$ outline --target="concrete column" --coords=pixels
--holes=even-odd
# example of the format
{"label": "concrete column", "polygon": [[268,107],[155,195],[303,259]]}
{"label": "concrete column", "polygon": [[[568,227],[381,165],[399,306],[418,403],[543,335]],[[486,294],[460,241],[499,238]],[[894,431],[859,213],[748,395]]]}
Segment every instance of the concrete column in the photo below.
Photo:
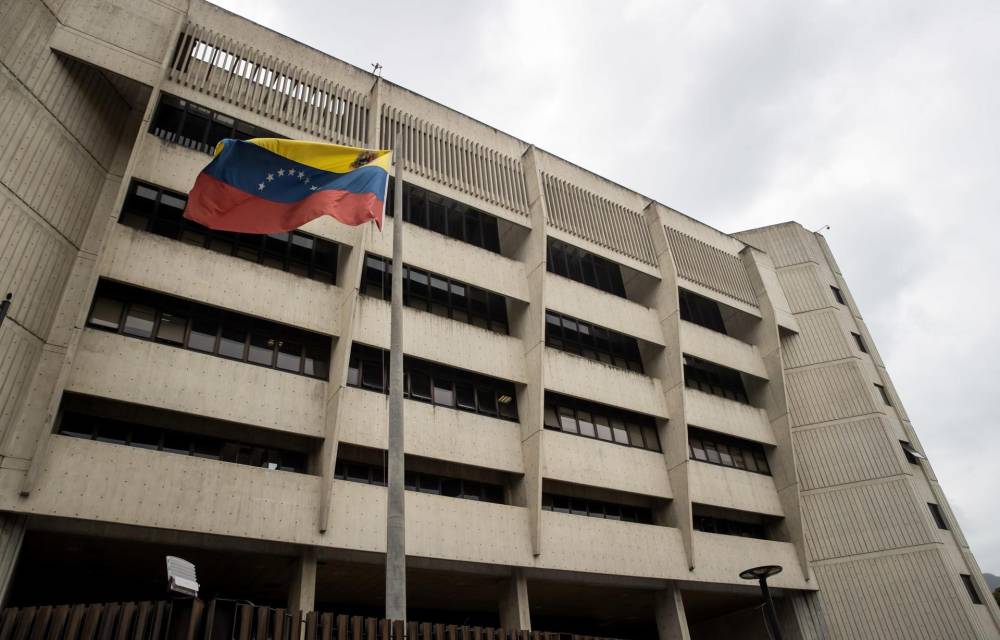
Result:
{"label": "concrete column", "polygon": [[315,610],[316,575],[317,571],[317,559],[315,547],[306,547],[296,560],[292,578],[289,586],[288,607],[289,611],[300,610],[304,612]]}
{"label": "concrete column", "polygon": [[0,608],[5,607],[11,581],[22,544],[25,531],[25,516],[17,514],[4,512],[0,514]]}
{"label": "concrete column", "polygon": [[691,640],[688,628],[684,606],[680,590],[675,586],[671,585],[665,589],[657,592],[655,596],[655,614],[659,640]]}
{"label": "concrete column", "polygon": [[501,595],[499,606],[500,620],[502,627],[507,630],[531,631],[530,612],[526,577],[520,569],[515,569],[507,582],[506,588]]}

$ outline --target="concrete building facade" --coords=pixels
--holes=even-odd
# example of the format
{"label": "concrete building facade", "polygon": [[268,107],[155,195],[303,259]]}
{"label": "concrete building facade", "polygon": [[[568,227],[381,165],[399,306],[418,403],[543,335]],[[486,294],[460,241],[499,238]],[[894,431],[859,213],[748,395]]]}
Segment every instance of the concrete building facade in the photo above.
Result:
{"label": "concrete building facade", "polygon": [[298,233],[262,237],[210,232],[180,218],[186,193],[220,137],[282,136],[404,151],[407,538],[411,618],[631,638],[766,637],[756,586],[738,578],[741,570],[771,563],[784,568],[772,581],[786,638],[998,638],[1000,615],[824,238],[792,222],[728,235],[448,108],[199,0],[1,0],[0,11],[0,286],[16,296],[0,332],[0,596],[11,606],[153,598],[163,593],[162,559],[168,553],[196,561],[204,589],[217,595],[306,610],[375,614],[383,607],[385,395],[391,217],[382,232],[317,219]]}

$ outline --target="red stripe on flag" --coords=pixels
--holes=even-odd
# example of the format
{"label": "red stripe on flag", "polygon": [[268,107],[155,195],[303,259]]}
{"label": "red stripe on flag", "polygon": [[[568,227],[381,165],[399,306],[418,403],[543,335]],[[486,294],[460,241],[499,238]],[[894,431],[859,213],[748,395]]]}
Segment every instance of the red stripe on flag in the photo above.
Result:
{"label": "red stripe on flag", "polygon": [[348,225],[359,225],[373,219],[381,231],[383,204],[373,193],[360,194],[338,190],[320,190],[295,203],[281,203],[254,196],[204,173],[200,173],[191,192],[183,216],[212,229],[245,233],[264,234],[294,230],[323,215],[328,215]]}

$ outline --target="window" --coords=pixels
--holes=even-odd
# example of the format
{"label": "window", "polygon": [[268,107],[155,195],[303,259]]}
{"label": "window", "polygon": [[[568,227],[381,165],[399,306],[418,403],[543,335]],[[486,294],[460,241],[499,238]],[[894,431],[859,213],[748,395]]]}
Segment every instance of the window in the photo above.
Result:
{"label": "window", "polygon": [[696,514],[693,517],[693,526],[694,530],[710,533],[760,539],[767,539],[766,529],[762,524]]}
{"label": "window", "polygon": [[708,393],[740,402],[746,404],[750,404],[739,372],[685,354],[684,359],[684,378],[686,386]]}
{"label": "window", "polygon": [[283,136],[246,122],[241,121],[169,94],[161,94],[159,103],[153,116],[149,132],[165,140],[205,153],[211,154],[219,141],[226,138],[244,139],[255,138],[283,138]]}
{"label": "window", "polygon": [[160,293],[102,279],[98,285],[88,321],[90,327],[268,367],[327,380],[331,340],[326,336],[184,300]]}
{"label": "window", "polygon": [[861,335],[852,331],[851,333],[856,343],[859,350],[864,353],[868,353],[865,343]]}
{"label": "window", "polygon": [[919,459],[926,459],[925,456],[915,449],[909,442],[903,441],[899,441],[907,461],[912,464],[919,464]]}
{"label": "window", "polygon": [[932,503],[927,503],[933,519],[938,528],[944,530],[948,530],[949,528],[939,505]]}
{"label": "window", "polygon": [[642,373],[643,369],[638,342],[635,338],[555,312],[546,310],[546,344],[551,347],[620,368]]}
{"label": "window", "polygon": [[679,289],[679,307],[681,319],[694,323],[720,333],[727,334],[719,304],[715,301],[683,289]]}
{"label": "window", "polygon": [[[505,297],[443,276],[404,265],[403,270],[404,289],[403,294],[405,305],[504,334],[508,333],[507,303]],[[362,293],[391,301],[391,260],[368,254],[365,259],[365,265],[360,289]]]}
{"label": "window", "polygon": [[652,524],[652,512],[650,508],[575,497],[562,496],[546,492],[542,497],[542,510],[553,511],[606,519],[618,520],[648,524]]}
{"label": "window", "polygon": [[974,604],[979,605],[983,604],[976,587],[972,579],[971,575],[965,574],[960,574],[963,583],[973,603]]}
{"label": "window", "polygon": [[622,410],[599,404],[576,399],[546,391],[545,398],[544,423],[545,428],[654,451],[661,451],[655,420],[652,417]]}
{"label": "window", "polygon": [[893,406],[887,391],[884,386],[876,383],[874,386],[878,391],[883,401],[886,406]]}
{"label": "window", "polygon": [[843,305],[847,304],[841,290],[834,286],[830,286],[835,299],[839,304]]}
{"label": "window", "polygon": [[[515,390],[513,383],[410,357],[404,355],[404,397],[419,401],[514,421],[518,421]],[[383,393],[388,393],[388,354],[383,350],[356,343],[352,347],[349,361],[348,386],[362,387]]]}
{"label": "window", "polygon": [[549,236],[547,240],[547,270],[551,272],[580,282],[620,297],[626,297],[620,266],[615,263],[587,252]]}
{"label": "window", "polygon": [[183,217],[187,196],[133,180],[119,218],[121,224],[229,255],[233,255],[259,264],[293,273],[325,283],[336,284],[338,244],[300,231],[263,235],[211,230]]}
{"label": "window", "polygon": [[[456,201],[404,182],[403,195],[404,221],[496,253],[500,253],[499,228],[497,218]],[[386,211],[389,216],[393,216],[394,191],[395,187],[394,178],[390,177],[388,190]]]}
{"label": "window", "polygon": [[763,446],[757,443],[693,427],[689,427],[689,443],[691,459],[767,475],[771,474]]}
{"label": "window", "polygon": [[[406,490],[498,504],[505,504],[504,489],[502,485],[491,483],[438,475],[429,473],[405,470],[404,486]],[[334,475],[336,479],[382,486],[387,485],[383,466],[337,459]]]}
{"label": "window", "polygon": [[[191,432],[174,430],[84,414],[76,411],[63,411],[57,433],[68,436],[165,452],[300,473],[308,473],[307,456],[304,452],[255,445]],[[245,455],[236,455],[241,449]]]}

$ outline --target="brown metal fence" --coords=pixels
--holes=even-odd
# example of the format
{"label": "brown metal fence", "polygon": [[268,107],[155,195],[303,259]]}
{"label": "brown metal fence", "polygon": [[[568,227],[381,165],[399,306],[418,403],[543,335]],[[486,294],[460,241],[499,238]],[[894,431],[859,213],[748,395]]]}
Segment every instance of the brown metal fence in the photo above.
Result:
{"label": "brown metal fence", "polygon": [[4,609],[0,614],[0,640],[602,640],[594,637],[536,631],[530,632],[494,628],[409,622],[405,625],[400,621],[316,612],[293,611],[225,600],[197,600],[186,600],[45,606]]}

